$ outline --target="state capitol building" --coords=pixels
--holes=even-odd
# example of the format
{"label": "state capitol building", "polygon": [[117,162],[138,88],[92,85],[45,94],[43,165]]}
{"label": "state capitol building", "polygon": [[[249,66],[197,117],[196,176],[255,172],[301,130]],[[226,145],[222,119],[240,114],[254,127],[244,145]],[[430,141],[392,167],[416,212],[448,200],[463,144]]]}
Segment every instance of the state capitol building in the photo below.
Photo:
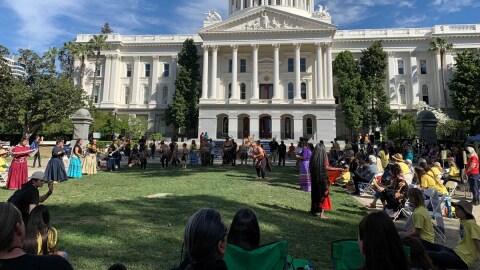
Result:
{"label": "state capitol building", "polygon": [[[452,76],[455,51],[480,48],[480,24],[464,25],[439,25],[429,28],[402,28],[359,30],[337,30],[337,26],[332,24],[328,9],[314,6],[314,0],[228,0],[229,16],[224,19],[214,11],[207,12],[203,27],[194,35],[132,35],[108,34],[107,42],[111,45],[110,49],[102,52],[99,68],[94,71],[95,60],[92,56],[86,63],[86,75],[80,84],[92,97],[97,108],[107,111],[117,110],[119,114],[128,114],[148,119],[150,133],[161,133],[167,137],[173,136],[173,129],[165,125],[165,110],[174,95],[177,70],[177,56],[187,38],[195,40],[201,58],[199,62],[202,75],[199,114],[198,132],[207,132],[212,139],[232,136],[237,139],[250,135],[256,138],[296,139],[303,137],[329,141],[336,137],[344,138],[350,132],[344,125],[331,63],[339,53],[345,50],[351,51],[358,60],[362,56],[361,51],[369,47],[374,41],[381,40],[388,57],[388,74],[385,80],[385,90],[389,95],[391,108],[395,110],[412,111],[418,102],[423,101],[434,107],[445,108],[441,86],[440,55],[429,51],[431,38],[441,36],[454,45],[454,52],[446,54],[445,64],[447,81]],[[86,43],[94,36],[90,34],[79,34],[75,42]],[[94,72],[98,74],[97,85],[92,87]],[[447,106],[453,106],[450,99]],[[81,66],[78,59],[76,65]]]}

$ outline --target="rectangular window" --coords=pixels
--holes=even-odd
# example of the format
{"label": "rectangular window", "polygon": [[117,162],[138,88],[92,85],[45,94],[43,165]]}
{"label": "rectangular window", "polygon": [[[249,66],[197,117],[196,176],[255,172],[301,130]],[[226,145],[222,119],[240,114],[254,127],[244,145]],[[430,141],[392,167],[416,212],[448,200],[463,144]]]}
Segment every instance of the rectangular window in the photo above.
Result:
{"label": "rectangular window", "polygon": [[247,67],[247,63],[246,59],[241,59],[240,62],[240,73],[246,73],[247,71],[246,72]]}
{"label": "rectangular window", "polygon": [[402,75],[406,74],[404,72],[404,61],[400,59],[399,59],[397,63],[398,63],[398,75]]}
{"label": "rectangular window", "polygon": [[233,68],[233,64],[232,59],[229,59],[228,69],[228,73],[232,73]]}
{"label": "rectangular window", "polygon": [[92,94],[93,100],[94,103],[97,104],[100,102],[100,84],[96,84]]}
{"label": "rectangular window", "polygon": [[96,72],[96,76],[99,77],[101,76],[101,73],[102,65],[99,64],[97,67]]}
{"label": "rectangular window", "polygon": [[145,66],[145,77],[150,77],[151,67],[152,66],[148,63],[146,63]]}
{"label": "rectangular window", "polygon": [[300,58],[300,71],[302,72],[306,72],[306,58]]}
{"label": "rectangular window", "polygon": [[132,66],[131,64],[127,64],[126,67],[126,77],[130,78],[132,75]]}
{"label": "rectangular window", "polygon": [[143,94],[144,94],[143,97],[143,104],[148,104],[149,102],[150,97],[150,93],[148,85],[144,85]]}
{"label": "rectangular window", "polygon": [[420,60],[420,66],[421,74],[427,74],[427,61],[425,60]]}
{"label": "rectangular window", "polygon": [[170,75],[170,64],[164,64],[164,70],[163,77],[169,77]]}
{"label": "rectangular window", "polygon": [[294,72],[294,59],[292,58],[288,58],[288,72]]}
{"label": "rectangular window", "polygon": [[163,88],[162,98],[164,102],[164,104],[167,104],[168,102],[168,88],[169,87],[165,86]]}

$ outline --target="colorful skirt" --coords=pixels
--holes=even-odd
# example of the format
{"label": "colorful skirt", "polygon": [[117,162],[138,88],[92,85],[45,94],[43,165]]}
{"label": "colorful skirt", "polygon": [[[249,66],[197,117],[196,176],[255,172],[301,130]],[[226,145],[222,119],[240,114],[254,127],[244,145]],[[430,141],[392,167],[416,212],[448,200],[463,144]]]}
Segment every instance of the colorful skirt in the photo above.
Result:
{"label": "colorful skirt", "polygon": [[45,176],[46,180],[53,181],[57,181],[61,182],[67,180],[67,174],[66,172],[64,163],[62,158],[51,158],[48,163],[45,172]]}
{"label": "colorful skirt", "polygon": [[67,176],[73,178],[81,178],[82,176],[82,165],[80,159],[77,157],[72,156],[70,160],[69,168],[68,169]]}
{"label": "colorful skirt", "polygon": [[85,174],[89,175],[93,175],[97,174],[97,161],[96,154],[90,154],[86,156],[82,165],[82,173]]}
{"label": "colorful skirt", "polygon": [[326,190],[325,195],[323,202],[321,202],[321,209],[330,211],[332,210],[332,206],[329,194],[329,191],[327,191]]}
{"label": "colorful skirt", "polygon": [[6,184],[6,188],[11,189],[20,189],[22,185],[28,181],[28,174],[27,163],[26,159],[23,161],[13,161],[9,169],[8,175],[8,179]]}
{"label": "colorful skirt", "polygon": [[312,191],[311,190],[311,182],[309,168],[309,163],[308,159],[307,161],[304,160],[299,163],[299,178],[300,186],[301,190],[308,192]]}

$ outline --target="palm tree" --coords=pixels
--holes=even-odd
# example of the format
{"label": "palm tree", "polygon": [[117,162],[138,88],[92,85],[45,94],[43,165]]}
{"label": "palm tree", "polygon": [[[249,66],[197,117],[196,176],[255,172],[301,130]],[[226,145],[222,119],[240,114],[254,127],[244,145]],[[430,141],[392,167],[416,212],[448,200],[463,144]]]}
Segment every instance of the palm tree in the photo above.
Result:
{"label": "palm tree", "polygon": [[47,61],[48,61],[50,65],[49,67],[51,71],[54,71],[55,69],[56,59],[59,53],[59,51],[57,47],[51,47],[44,53],[43,58]]}
{"label": "palm tree", "polygon": [[68,78],[72,79],[74,70],[75,61],[77,46],[78,44],[74,42],[65,42],[63,46],[60,50],[59,55],[66,61],[65,66],[62,67],[66,70],[66,71]]}
{"label": "palm tree", "polygon": [[[428,51],[436,52],[440,53],[441,68],[442,88],[444,96],[445,106],[445,111],[447,108],[447,96],[445,78],[444,65],[444,61],[445,55],[447,51],[451,51],[453,48],[453,44],[447,42],[446,38],[442,37],[435,37],[430,43],[431,47]],[[440,108],[440,103],[439,106]]]}
{"label": "palm tree", "polygon": [[83,88],[83,79],[85,71],[85,63],[86,59],[91,53],[90,45],[86,44],[76,43],[73,49],[73,54],[80,59],[81,64],[79,74],[79,87]]}
{"label": "palm tree", "polygon": [[98,67],[100,54],[101,50],[104,50],[109,48],[110,46],[107,42],[106,44],[107,35],[99,34],[101,35],[94,35],[92,39],[90,39],[89,43],[91,50],[92,54],[95,54],[95,65],[93,83],[93,88],[95,88],[97,75],[97,71]]}

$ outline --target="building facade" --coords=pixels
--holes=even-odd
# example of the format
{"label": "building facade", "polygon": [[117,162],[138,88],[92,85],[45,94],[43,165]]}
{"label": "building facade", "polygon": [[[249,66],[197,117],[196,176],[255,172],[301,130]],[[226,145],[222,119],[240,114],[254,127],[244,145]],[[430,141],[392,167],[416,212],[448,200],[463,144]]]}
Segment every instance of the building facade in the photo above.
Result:
{"label": "building facade", "polygon": [[[102,52],[101,66],[94,72],[94,59],[88,59],[84,82],[79,82],[93,98],[97,108],[148,118],[150,133],[161,133],[168,137],[172,135],[173,130],[167,127],[165,121],[165,109],[174,94],[177,65],[177,56],[185,39],[194,39],[201,56],[200,64],[202,75],[198,132],[207,132],[211,137],[222,138],[228,136],[241,137],[292,139],[300,137],[308,137],[317,140],[331,140],[335,137],[345,137],[349,132],[344,125],[332,69],[332,62],[341,51],[350,50],[358,60],[362,51],[378,40],[383,40],[384,50],[388,52],[388,73],[385,83],[385,91],[389,94],[392,110],[412,110],[421,100],[434,107],[449,108],[454,106],[450,100],[445,104],[441,84],[440,55],[429,51],[431,38],[439,36],[446,37],[456,50],[446,55],[447,80],[452,75],[455,51],[480,48],[480,25],[442,25],[429,28],[378,29],[372,30],[339,30],[332,23],[328,9],[320,6],[314,11],[313,0],[229,0],[229,17],[224,20],[214,11],[208,12],[202,29],[195,35],[175,35],[125,36],[109,33],[107,41],[113,46],[107,51]],[[78,35],[76,42],[87,43],[93,35]],[[97,84],[93,85],[93,72],[97,73]]]}
{"label": "building facade", "polygon": [[18,56],[14,56],[16,55],[9,57],[5,57],[3,58],[7,61],[7,65],[10,67],[12,75],[16,76],[17,77],[22,77],[26,76],[26,71],[24,65],[19,62]]}

